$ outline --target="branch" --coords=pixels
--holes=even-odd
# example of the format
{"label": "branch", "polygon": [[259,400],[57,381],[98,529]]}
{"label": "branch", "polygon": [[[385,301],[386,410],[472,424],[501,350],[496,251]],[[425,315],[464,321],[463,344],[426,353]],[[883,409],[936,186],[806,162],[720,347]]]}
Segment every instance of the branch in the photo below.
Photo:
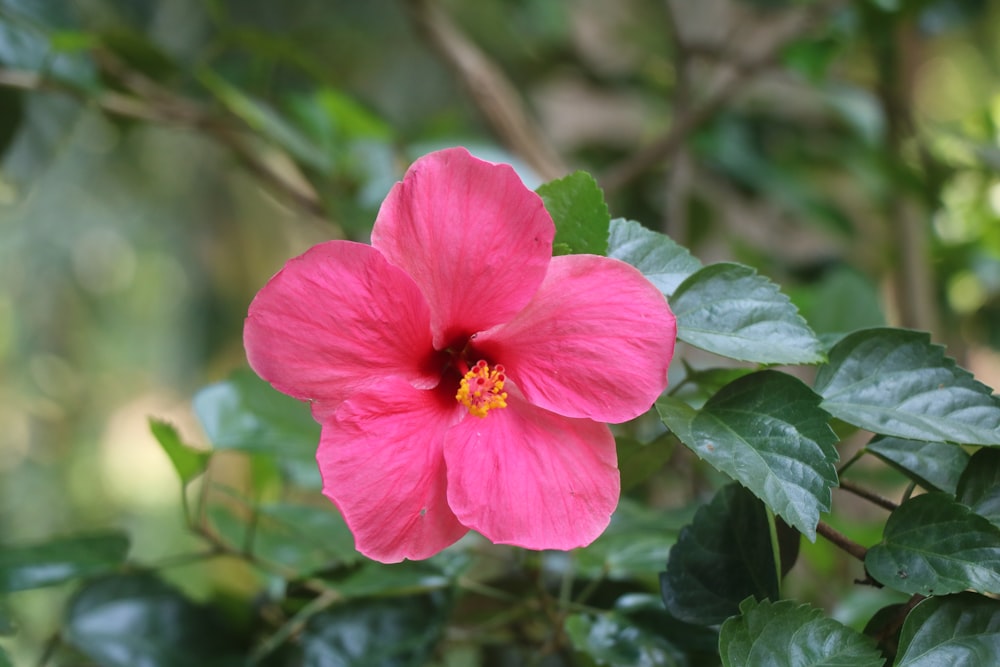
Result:
{"label": "branch", "polygon": [[678,113],[669,129],[660,137],[622,162],[611,167],[599,180],[604,190],[609,193],[619,190],[651,167],[673,155],[693,131],[708,120],[731,98],[751,81],[758,71],[770,65],[777,54],[785,45],[809,31],[828,14],[845,4],[847,0],[823,0],[794,11],[790,11],[774,22],[773,26],[760,41],[762,45],[752,52],[732,55],[740,60],[730,59],[729,66],[722,69],[709,86],[709,90],[700,102],[691,104]]}
{"label": "branch", "polygon": [[890,511],[894,511],[898,508],[898,504],[876,493],[847,480],[842,479],[838,481],[840,488],[857,496],[865,499],[881,507]]}
{"label": "branch", "polygon": [[516,88],[497,65],[464,34],[434,0],[405,0],[412,21],[417,30],[438,53],[466,89],[473,102],[500,140],[521,157],[546,181],[565,176],[570,170],[529,115]]}
{"label": "branch", "polygon": [[826,523],[820,521],[817,526],[817,533],[819,534],[839,548],[863,563],[867,552],[866,548],[850,539]]}

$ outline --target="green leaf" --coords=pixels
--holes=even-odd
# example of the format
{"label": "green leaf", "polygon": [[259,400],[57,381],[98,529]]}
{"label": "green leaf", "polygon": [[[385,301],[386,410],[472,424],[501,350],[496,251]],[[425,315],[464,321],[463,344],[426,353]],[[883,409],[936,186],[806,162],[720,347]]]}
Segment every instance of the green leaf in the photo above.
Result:
{"label": "green leaf", "polygon": [[891,437],[875,437],[866,447],[866,450],[874,454],[902,472],[928,490],[945,492],[954,494],[960,477],[971,456],[959,446],[938,442],[927,442]]}
{"label": "green leaf", "polygon": [[327,667],[331,665],[350,665],[354,667],[421,667],[427,664],[434,647],[442,635],[450,606],[448,596],[442,592],[428,595],[380,600],[361,600],[344,604],[310,618],[299,640],[304,660],[295,663],[307,667]]}
{"label": "green leaf", "polygon": [[13,664],[10,659],[6,651],[0,646],[0,667],[13,667]]}
{"label": "green leaf", "polygon": [[253,549],[255,555],[269,562],[279,563],[294,571],[302,578],[321,569],[353,564],[361,560],[361,555],[354,549],[354,538],[340,514],[332,504],[325,507],[317,507],[285,503],[278,503],[258,506],[259,517],[255,526]]}
{"label": "green leaf", "polygon": [[219,449],[236,449],[249,452],[260,452],[278,456],[280,460],[288,457],[313,461],[320,436],[320,427],[312,418],[308,405],[278,392],[246,368],[233,374],[228,380],[208,386],[194,396],[194,408],[213,446]]}
{"label": "green leaf", "polygon": [[879,328],[856,332],[846,337],[830,351],[829,363],[819,368],[814,387],[824,398],[821,407],[843,421],[880,434],[916,440],[953,442],[963,444],[1000,446],[1000,403],[986,387],[944,355],[944,348],[930,343],[929,334],[890,328]]}
{"label": "green leaf", "polygon": [[595,179],[586,172],[578,171],[566,177],[542,185],[536,190],[542,199],[556,226],[555,244],[561,244],[570,248],[573,253],[603,255],[607,252],[609,231],[610,215],[602,192]]}
{"label": "green leaf", "polygon": [[248,95],[211,70],[204,69],[199,72],[198,79],[230,112],[245,122],[248,126],[287,151],[292,156],[304,164],[324,172],[331,168],[330,158],[308,138],[271,106]]}
{"label": "green leaf", "polygon": [[691,511],[687,508],[671,511],[653,510],[627,497],[622,497],[607,529],[588,547],[575,552],[577,573],[580,578],[620,580],[648,579],[654,586],[671,547],[682,527],[691,520]]}
{"label": "green leaf", "polygon": [[151,431],[170,460],[182,482],[185,485],[193,479],[203,473],[207,466],[211,456],[210,452],[195,449],[182,441],[176,428],[169,423],[155,419],[150,419],[149,423]]}
{"label": "green leaf", "polygon": [[956,495],[959,502],[969,507],[976,513],[986,518],[996,526],[1000,526],[1000,450],[982,449],[972,456],[957,485]]}
{"label": "green leaf", "polygon": [[692,256],[688,250],[674,242],[670,237],[644,227],[641,223],[621,218],[611,219],[607,251],[607,256],[626,262],[636,268],[664,294],[670,296],[685,279],[702,267],[701,262]]}
{"label": "green leaf", "polygon": [[454,585],[456,579],[468,565],[468,558],[460,552],[446,552],[425,561],[404,561],[400,563],[386,565],[365,560],[360,567],[341,576],[327,578],[344,598],[352,599],[368,597],[383,597],[429,593],[450,588]]}
{"label": "green leaf", "polygon": [[722,625],[720,636],[720,650],[723,667],[767,666],[772,667],[882,667],[885,661],[872,640],[832,619],[824,617],[821,610],[789,600],[774,602],[748,599],[740,606],[741,616],[731,618]]}
{"label": "green leaf", "polygon": [[601,614],[572,614],[565,620],[565,630],[574,649],[590,657],[596,664],[617,667],[680,667],[687,664],[677,649],[663,637],[645,628],[638,626],[624,614],[615,611]]}
{"label": "green leaf", "polygon": [[908,594],[943,595],[969,589],[991,593],[1000,593],[1000,529],[945,493],[930,493],[909,499],[891,514],[884,529],[882,542],[868,550],[865,561],[866,568],[873,578],[891,588]]}
{"label": "green leaf", "polygon": [[647,443],[641,443],[634,439],[626,437],[616,438],[618,461],[621,479],[621,489],[623,493],[637,486],[661,469],[671,456],[674,449],[675,439],[667,433]]}
{"label": "green leaf", "polygon": [[661,574],[661,593],[667,610],[675,617],[685,622],[702,625],[715,625],[738,613],[741,601],[750,596],[760,599],[779,597],[779,585],[767,513],[763,505],[750,492],[736,484],[730,484],[720,490],[709,504],[699,509],[692,523],[682,530],[677,542],[671,549],[666,571]]}
{"label": "green leaf", "polygon": [[70,580],[113,570],[124,562],[129,548],[129,540],[125,534],[116,532],[65,537],[34,545],[0,547],[0,594],[58,584]]}
{"label": "green leaf", "polygon": [[0,598],[0,637],[13,636],[17,631],[18,627],[11,615],[4,598]]}
{"label": "green leaf", "polygon": [[973,666],[1000,665],[1000,601],[969,593],[929,598],[919,603],[908,615],[904,623],[900,637],[897,667],[931,667],[964,665]]}
{"label": "green leaf", "polygon": [[739,378],[725,387],[697,410],[674,398],[664,397],[657,402],[657,408],[663,421],[685,445],[717,469],[743,484],[789,524],[814,541],[820,513],[830,508],[832,486],[837,485],[835,436],[827,424],[828,415],[818,407],[820,399],[805,385],[794,377],[775,371],[762,371]]}
{"label": "green leaf", "polygon": [[108,577],[91,582],[78,591],[68,605],[62,636],[65,641],[103,667],[189,667],[193,665],[211,665],[219,667],[233,667],[244,664],[231,633],[212,609],[191,603],[172,587],[148,573],[141,573]]}
{"label": "green leaf", "polygon": [[787,297],[780,292],[778,286],[749,267],[737,264],[720,263],[704,267],[685,279],[672,295],[670,303],[677,320],[678,338],[698,348],[738,360],[769,364],[810,364],[824,361],[823,346]]}

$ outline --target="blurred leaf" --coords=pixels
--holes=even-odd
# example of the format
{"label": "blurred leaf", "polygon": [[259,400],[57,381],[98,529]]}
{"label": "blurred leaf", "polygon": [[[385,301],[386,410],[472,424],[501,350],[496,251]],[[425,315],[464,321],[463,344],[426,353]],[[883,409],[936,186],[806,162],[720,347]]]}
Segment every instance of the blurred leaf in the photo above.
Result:
{"label": "blurred leaf", "polygon": [[565,630],[574,649],[590,657],[596,664],[617,667],[680,667],[687,664],[677,650],[664,638],[636,625],[624,615],[613,611],[601,614],[573,614],[566,618]]}
{"label": "blurred leaf", "polygon": [[307,576],[321,569],[352,564],[361,560],[361,556],[354,548],[354,538],[340,514],[332,504],[327,507],[317,507],[285,503],[261,505],[258,509],[259,515],[254,534],[254,554],[268,561],[279,563],[297,572],[300,577]]}
{"label": "blurred leaf", "polygon": [[11,662],[9,657],[6,651],[0,646],[0,667],[13,667],[13,663]]}
{"label": "blurred leaf", "polygon": [[276,110],[264,102],[254,99],[209,69],[202,69],[199,74],[199,80],[229,111],[242,120],[251,128],[287,151],[292,156],[304,164],[324,172],[330,171],[331,165],[329,157]]}
{"label": "blurred leaf", "polygon": [[918,441],[892,437],[879,436],[875,438],[866,446],[866,450],[874,454],[902,472],[925,488],[932,491],[941,491],[954,494],[960,477],[969,463],[970,455],[959,446],[947,443]]}
{"label": "blurred leaf", "polygon": [[537,188],[537,192],[541,197],[556,226],[555,244],[561,244],[570,248],[572,253],[585,254],[605,255],[608,249],[610,215],[601,190],[593,176],[585,172],[579,171],[564,178],[546,183]]}
{"label": "blurred leaf", "polygon": [[301,95],[291,98],[289,106],[299,126],[306,130],[309,135],[318,142],[330,156],[336,156],[352,142],[361,139],[388,141],[392,139],[392,129],[387,123],[349,96],[331,88],[322,88],[309,95]]}
{"label": "blurred leaf", "polygon": [[879,301],[879,296],[873,284],[859,272],[845,267],[839,267],[834,270],[825,272],[819,282],[791,291],[790,296],[810,326],[824,342],[831,344],[850,332],[867,328],[885,326],[885,320]]}
{"label": "blurred leaf", "polygon": [[5,600],[4,598],[0,598],[0,637],[14,635],[17,631],[17,625],[11,616]]}
{"label": "blurred leaf", "polygon": [[883,667],[885,661],[872,640],[832,619],[824,617],[821,610],[789,600],[774,602],[748,599],[740,605],[741,616],[731,618],[722,625],[720,636],[720,650],[723,667],[743,667],[754,665],[773,667],[788,667],[849,665],[853,667]]}
{"label": "blurred leaf", "polygon": [[634,439],[626,437],[616,438],[621,484],[621,489],[623,493],[637,486],[659,471],[670,458],[674,450],[675,439],[669,434],[665,434],[648,443],[641,443]]}
{"label": "blurred leaf", "polygon": [[907,616],[900,636],[899,653],[895,666],[900,667],[929,667],[965,665],[973,666],[1000,665],[1000,601],[969,593],[961,593],[956,595],[934,597],[921,601]]}
{"label": "blurred leaf", "polygon": [[182,483],[186,484],[205,471],[212,453],[193,448],[182,441],[176,428],[169,423],[155,419],[150,419],[149,423],[151,431],[169,458]]}
{"label": "blurred leaf", "polygon": [[716,625],[739,612],[740,603],[749,596],[759,599],[779,597],[779,584],[767,513],[762,503],[748,491],[736,484],[730,484],[720,490],[709,504],[698,510],[691,524],[682,530],[677,542],[671,549],[666,571],[661,574],[661,593],[667,609],[673,616],[685,622],[702,625]]}
{"label": "blurred leaf", "polygon": [[981,449],[972,456],[958,482],[956,493],[957,501],[969,507],[977,514],[984,517],[1000,528],[1000,451],[992,449]]}
{"label": "blurred leaf", "polygon": [[378,600],[361,600],[347,603],[311,617],[298,640],[303,653],[302,667],[328,667],[341,665],[355,667],[423,667],[429,661],[432,651],[442,635],[450,606],[448,596],[442,593],[428,595]]}
{"label": "blurred leaf", "polygon": [[[50,28],[6,5],[0,13],[0,64],[12,69],[41,74],[86,89],[91,89],[97,86],[96,68],[87,52],[62,48],[60,42],[65,32],[60,30],[50,32]],[[56,36],[57,44],[52,44],[53,32]]]}
{"label": "blurred leaf", "polygon": [[893,512],[885,525],[882,542],[869,549],[865,561],[866,568],[873,578],[891,588],[908,594],[943,595],[970,589],[983,592],[1000,593],[1000,529],[945,493],[930,493],[909,499]]}
{"label": "blurred leaf", "polygon": [[662,569],[671,547],[681,529],[690,519],[693,508],[668,511],[650,509],[627,497],[623,497],[611,519],[609,526],[589,547],[575,552],[578,577],[594,579],[629,580],[648,577],[653,586]]}
{"label": "blurred leaf", "polygon": [[704,267],[685,279],[673,294],[670,303],[677,318],[678,338],[696,347],[724,356],[739,360],[770,364],[805,364],[818,363],[824,359],[822,346],[790,301],[776,285],[749,267],[736,264],[720,263]]}
{"label": "blurred leaf", "polygon": [[685,369],[685,374],[682,387],[677,387],[674,396],[683,400],[694,407],[700,407],[715,394],[727,385],[744,376],[755,372],[754,368],[745,367],[741,368],[717,368],[695,369],[690,367],[685,360],[680,359]]}
{"label": "blurred leaf", "polygon": [[5,593],[53,585],[76,578],[93,575],[115,569],[125,561],[129,546],[129,539],[124,533],[109,532],[105,533],[59,538],[33,545],[0,547],[0,593]]}
{"label": "blurred leaf", "polygon": [[743,484],[789,524],[814,541],[820,513],[830,508],[831,488],[837,484],[835,436],[827,424],[828,415],[818,406],[820,398],[796,378],[776,371],[760,371],[740,378],[725,387],[697,410],[672,397],[660,398],[656,406],[663,421],[685,445],[717,469]]}
{"label": "blurred leaf", "polygon": [[178,68],[170,56],[147,36],[122,24],[100,32],[97,36],[104,48],[115,55],[122,63],[155,81],[164,81],[178,74]]}
{"label": "blurred leaf", "polygon": [[888,328],[858,331],[844,338],[830,351],[828,364],[820,367],[815,382],[815,390],[824,397],[821,407],[839,419],[876,433],[903,438],[927,441],[941,441],[975,445],[1000,445],[1000,403],[988,387],[977,382],[970,373],[956,366],[955,361],[944,356],[944,347],[931,344],[927,333]]}
{"label": "blurred leaf", "polygon": [[689,251],[676,243],[667,236],[644,227],[641,223],[621,218],[611,219],[607,250],[607,256],[623,261],[635,267],[663,293],[669,297],[687,277],[701,268],[701,262],[692,256]]}
{"label": "blurred leaf", "polygon": [[78,591],[68,604],[62,635],[65,641],[104,667],[190,667],[194,665],[211,665],[215,667],[235,667],[243,663],[230,632],[221,622],[214,610],[192,603],[172,587],[150,574],[139,573],[108,577],[91,582]]}
{"label": "blurred leaf", "polygon": [[278,392],[247,369],[241,369],[226,380],[202,389],[194,396],[194,408],[213,446],[218,449],[236,449],[251,452],[263,452],[283,457],[314,459],[320,435],[320,426],[313,420],[308,405]]}
{"label": "blurred leaf", "polygon": [[450,550],[424,561],[405,561],[395,564],[382,564],[362,559],[360,567],[325,579],[345,598],[350,599],[370,597],[382,597],[401,596],[435,592],[453,587],[456,579],[470,565],[467,555],[457,550]]}

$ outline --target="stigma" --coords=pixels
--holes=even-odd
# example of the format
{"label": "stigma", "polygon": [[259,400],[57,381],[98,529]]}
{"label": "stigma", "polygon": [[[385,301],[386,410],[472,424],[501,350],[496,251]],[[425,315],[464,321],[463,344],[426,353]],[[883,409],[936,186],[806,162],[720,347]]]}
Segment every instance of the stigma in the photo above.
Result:
{"label": "stigma", "polygon": [[468,408],[470,414],[480,418],[485,418],[491,409],[503,408],[507,407],[506,399],[508,395],[503,389],[506,379],[504,366],[498,364],[491,370],[488,364],[481,359],[476,365],[463,376],[457,393],[455,397],[457,401]]}

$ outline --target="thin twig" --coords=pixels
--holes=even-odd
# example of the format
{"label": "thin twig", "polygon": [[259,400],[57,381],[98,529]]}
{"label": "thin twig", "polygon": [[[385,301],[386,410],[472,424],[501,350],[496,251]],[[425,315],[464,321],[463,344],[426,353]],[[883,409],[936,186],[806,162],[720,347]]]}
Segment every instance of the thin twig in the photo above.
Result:
{"label": "thin twig", "polygon": [[811,30],[818,21],[844,4],[848,0],[824,0],[794,11],[787,12],[780,22],[776,22],[762,46],[752,53],[740,54],[741,60],[732,60],[719,73],[701,101],[690,105],[675,117],[669,129],[657,139],[622,162],[609,168],[599,180],[604,190],[609,193],[619,190],[650,168],[672,156],[683,144],[692,132],[712,117],[731,98],[752,80],[754,74],[770,65],[780,50],[790,42]]}
{"label": "thin twig", "polygon": [[866,548],[847,537],[828,524],[821,521],[817,524],[816,532],[839,548],[863,563],[867,552]]}
{"label": "thin twig", "polygon": [[468,38],[434,0],[404,0],[416,29],[440,56],[466,89],[476,107],[501,141],[522,158],[546,181],[567,175],[570,170],[530,116],[517,89],[496,64]]}
{"label": "thin twig", "polygon": [[839,483],[840,488],[857,496],[865,499],[881,507],[890,511],[894,511],[898,508],[898,504],[893,501],[878,494],[872,491],[847,480],[841,479]]}

